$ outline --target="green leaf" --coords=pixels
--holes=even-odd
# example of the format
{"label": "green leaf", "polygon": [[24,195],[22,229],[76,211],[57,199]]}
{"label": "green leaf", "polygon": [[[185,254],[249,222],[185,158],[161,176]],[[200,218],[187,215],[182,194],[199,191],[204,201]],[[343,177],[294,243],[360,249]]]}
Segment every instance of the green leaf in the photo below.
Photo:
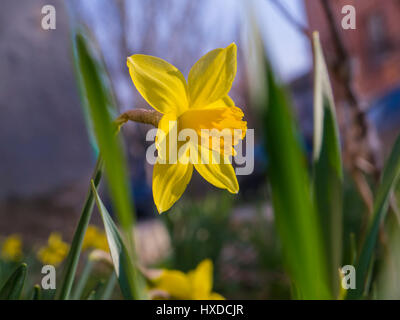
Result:
{"label": "green leaf", "polygon": [[103,292],[100,298],[100,300],[109,300],[113,294],[114,288],[118,279],[115,273],[116,272],[112,272],[107,282]]}
{"label": "green leaf", "polygon": [[339,135],[336,118],[334,100],[328,73],[320,42],[318,33],[316,31],[313,35],[314,67],[314,134],[313,157],[313,193],[324,237],[324,243],[327,254],[327,263],[329,267],[329,276],[331,284],[331,289],[334,295],[338,297],[340,282],[338,269],[341,267],[342,247],[342,215],[343,173]]}
{"label": "green leaf", "polygon": [[11,275],[3,286],[0,291],[0,300],[18,300],[20,297],[23,289],[27,271],[27,265],[23,262]]}
{"label": "green leaf", "polygon": [[72,296],[72,299],[77,300],[79,300],[82,296],[84,290],[94,266],[94,262],[89,259],[87,259],[86,263],[81,273]]}
{"label": "green leaf", "polygon": [[371,262],[372,262],[378,236],[380,225],[384,220],[388,210],[389,200],[390,196],[396,185],[400,176],[400,136],[399,136],[393,148],[390,156],[385,166],[382,178],[381,183],[378,189],[374,204],[373,218],[371,223],[369,226],[367,235],[362,247],[361,252],[356,267],[356,289],[350,290],[347,295],[347,299],[359,299],[363,296],[365,289]]}
{"label": "green leaf", "polygon": [[133,264],[130,256],[122,238],[116,226],[102,202],[98,194],[94,184],[92,184],[92,189],[95,195],[96,202],[103,221],[113,263],[116,275],[117,275],[121,290],[122,293],[126,299],[134,299],[143,298],[142,293],[143,280],[138,272],[137,268]]}
{"label": "green leaf", "polygon": [[[60,285],[60,289],[57,293],[57,297],[62,300],[68,300],[70,295],[71,289],[73,284],[80,255],[83,241],[91,216],[94,204],[94,199],[93,194],[90,187],[88,193],[85,203],[83,207],[81,216],[72,241],[71,245],[70,250],[66,259],[62,276]],[[101,158],[99,158],[96,165],[92,178],[96,187],[97,187],[101,179],[102,173],[102,162]]]}
{"label": "green leaf", "polygon": [[40,286],[36,284],[33,288],[33,291],[32,300],[41,300],[41,288]]}
{"label": "green leaf", "polygon": [[[71,29],[72,38],[73,58],[75,75],[79,91],[82,109],[90,142],[97,157],[99,154],[99,148],[96,141],[93,122],[90,116],[89,102],[86,93],[87,88],[83,79],[79,63],[80,61],[80,53],[77,47],[77,42],[75,38],[78,32],[75,28]],[[112,117],[117,115],[116,101],[113,92],[111,82],[106,71],[102,57],[100,52],[96,52],[99,57],[99,62],[91,54],[90,56],[99,76],[99,80],[104,92],[104,100],[107,105],[107,110]]]}
{"label": "green leaf", "polygon": [[323,251],[321,230],[310,190],[310,179],[307,171],[306,160],[301,148],[299,137],[291,111],[290,105],[285,91],[276,81],[272,69],[268,68],[267,75],[268,95],[265,107],[264,129],[268,159],[268,176],[271,187],[274,212],[278,231],[283,247],[283,252],[287,268],[297,293],[297,298],[304,299],[328,299],[332,298],[329,288],[327,273],[327,263]]}
{"label": "green leaf", "polygon": [[107,94],[101,80],[101,76],[87,45],[84,37],[78,33],[75,37],[77,52],[78,65],[87,102],[89,109],[89,113],[92,120],[95,134],[102,158],[104,159],[105,171],[114,207],[123,230],[130,233],[133,223],[133,214],[134,212],[129,190],[131,190],[128,180],[127,166],[122,149],[122,145],[120,140],[116,134],[115,126],[108,110],[108,101]]}
{"label": "green leaf", "polygon": [[[102,168],[102,160],[104,157],[105,168],[112,199],[120,222],[127,236],[131,250],[134,248],[131,231],[133,224],[133,208],[129,193],[130,187],[127,179],[128,175],[120,141],[116,137],[115,127],[112,122],[110,113],[108,109],[109,101],[109,95],[102,81],[101,73],[92,55],[87,46],[84,38],[81,34],[74,31],[74,60],[77,74],[79,75],[79,83],[82,96],[88,109],[102,157],[99,157],[93,177],[96,188],[101,178]],[[69,254],[66,260],[64,274],[62,278],[60,290],[58,295],[60,299],[68,299],[71,291],[81,250],[83,240],[92,212],[94,201],[91,189],[89,191],[76,232],[75,233]]]}
{"label": "green leaf", "polygon": [[[110,103],[110,96],[107,92],[101,76],[101,69],[89,52],[85,44],[83,36],[74,29],[72,32],[73,36],[74,64],[79,90],[81,97],[84,113],[86,117],[90,107],[95,108],[96,104],[106,105],[105,117],[109,120],[110,116],[108,106]],[[57,297],[62,300],[69,299],[71,289],[73,284],[80,255],[83,241],[91,216],[94,203],[93,195],[90,186],[89,191],[85,202],[77,228],[74,235],[70,250],[65,263],[60,288],[57,292]],[[92,177],[96,186],[99,184],[102,174],[102,159],[99,155]],[[97,86],[101,88],[98,98],[93,90],[99,89],[90,85],[91,78]],[[89,131],[92,134],[92,122],[88,123]],[[86,69],[81,66],[86,63],[90,66]]]}
{"label": "green leaf", "polygon": [[94,290],[92,290],[88,295],[86,299],[87,300],[95,300],[96,295],[96,291]]}

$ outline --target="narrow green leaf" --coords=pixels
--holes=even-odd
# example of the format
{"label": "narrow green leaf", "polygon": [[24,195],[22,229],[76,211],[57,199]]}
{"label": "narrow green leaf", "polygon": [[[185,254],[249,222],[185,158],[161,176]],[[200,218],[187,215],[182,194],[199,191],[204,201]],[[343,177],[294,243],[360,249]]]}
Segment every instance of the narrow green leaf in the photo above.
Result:
{"label": "narrow green leaf", "polygon": [[107,282],[104,290],[101,297],[100,296],[100,300],[106,300],[110,299],[114,290],[116,283],[118,280],[117,276],[116,276],[115,272],[112,272]]}
{"label": "narrow green leaf", "polygon": [[[73,284],[80,255],[83,241],[91,216],[94,204],[94,199],[93,194],[90,187],[88,193],[85,203],[83,207],[81,216],[71,244],[70,250],[66,259],[62,276],[60,285],[60,289],[57,293],[57,297],[62,300],[66,300],[69,299],[71,289]],[[102,173],[102,161],[100,157],[99,158],[93,173],[92,178],[96,187],[97,187],[101,179]]]}
{"label": "narrow green leaf", "polygon": [[101,279],[94,290],[95,290],[96,293],[94,299],[97,300],[101,300],[101,298],[105,289],[106,284],[106,280],[105,279]]}
{"label": "narrow green leaf", "polygon": [[77,63],[89,111],[98,145],[100,149],[100,153],[104,161],[106,177],[115,209],[120,223],[125,233],[130,233],[132,229],[134,212],[129,190],[131,190],[129,185],[126,161],[123,154],[121,141],[115,133],[115,127],[108,108],[108,96],[102,83],[100,71],[98,69],[84,38],[81,34],[77,33],[75,37],[78,63]]}
{"label": "narrow green leaf", "polygon": [[268,68],[267,75],[268,93],[264,123],[264,128],[268,158],[268,175],[271,188],[274,211],[278,232],[283,245],[283,252],[287,268],[294,284],[294,292],[298,293],[296,298],[305,299],[328,299],[332,298],[329,288],[327,273],[327,264],[323,251],[321,231],[310,190],[310,180],[306,166],[306,160],[301,148],[295,124],[285,90],[277,83],[271,68]]}
{"label": "narrow green leaf", "polygon": [[41,288],[40,286],[36,284],[33,288],[33,291],[32,300],[41,300]]}
{"label": "narrow green leaf", "polygon": [[27,271],[27,265],[23,262],[11,275],[3,286],[0,291],[0,300],[18,300],[20,297],[23,289]]}
{"label": "narrow green leaf", "polygon": [[380,186],[379,186],[374,204],[374,208],[373,219],[369,227],[367,235],[362,247],[361,252],[356,267],[356,289],[350,290],[347,295],[347,299],[359,299],[363,296],[368,276],[368,272],[372,261],[377,240],[380,226],[385,217],[388,210],[389,200],[391,194],[395,187],[400,175],[400,137],[399,135],[390,156],[385,166]]}
{"label": "narrow green leaf", "polygon": [[[108,106],[109,104],[109,95],[102,81],[102,74],[97,65],[86,43],[85,39],[81,34],[74,31],[74,46],[75,50],[74,55],[76,70],[79,77],[79,81],[81,92],[87,106],[92,123],[97,142],[100,149],[101,157],[104,161],[104,165],[112,200],[120,223],[126,235],[130,252],[133,252],[134,246],[132,232],[134,211],[129,192],[130,188],[128,180],[127,165],[122,150],[121,142],[116,135],[115,128],[112,121]],[[66,271],[62,283],[60,294],[60,299],[68,299],[74,278],[84,235],[89,222],[93,206],[93,193],[90,191],[76,232],[71,246],[71,250],[66,263]],[[100,165],[97,173],[101,174]],[[97,186],[99,180],[95,182],[97,188]]]}
{"label": "narrow green leaf", "polygon": [[89,259],[87,259],[87,260],[76,286],[71,299],[78,300],[82,297],[82,295],[89,278],[94,266],[94,262]]}
{"label": "narrow green leaf", "polygon": [[[77,46],[77,41],[74,40],[78,32],[73,26],[71,29],[73,54],[74,70],[80,96],[81,104],[90,143],[93,148],[94,152],[98,157],[99,153],[99,148],[97,144],[94,132],[93,122],[90,115],[89,103],[87,99],[86,92],[87,89],[84,82],[79,64],[80,59],[79,52]],[[101,52],[97,52],[97,55],[100,56],[98,61],[91,56],[93,63],[95,66],[98,74],[100,75],[99,80],[101,84],[104,89],[104,96],[110,115],[115,116],[117,115],[116,101],[114,96],[110,79],[107,73],[102,59]],[[71,25],[75,24],[71,20]]]}
{"label": "narrow green leaf", "polygon": [[92,290],[88,295],[86,299],[87,300],[95,300],[96,295],[96,291],[94,290]]}
{"label": "narrow green leaf", "polygon": [[313,35],[314,69],[314,135],[313,158],[313,193],[321,225],[323,231],[325,250],[327,253],[327,263],[329,267],[329,275],[331,287],[334,296],[338,296],[340,283],[339,274],[338,270],[341,266],[342,248],[342,193],[343,173],[339,135],[339,131],[337,125],[334,101],[329,77],[318,34],[316,31]]}
{"label": "narrow green leaf", "polygon": [[143,291],[138,289],[142,286],[143,281],[133,263],[122,238],[117,228],[104,205],[103,204],[98,194],[94,184],[92,184],[92,189],[95,195],[96,202],[103,221],[113,263],[116,275],[117,275],[121,290],[122,293],[126,299],[135,299],[142,298],[141,293]]}

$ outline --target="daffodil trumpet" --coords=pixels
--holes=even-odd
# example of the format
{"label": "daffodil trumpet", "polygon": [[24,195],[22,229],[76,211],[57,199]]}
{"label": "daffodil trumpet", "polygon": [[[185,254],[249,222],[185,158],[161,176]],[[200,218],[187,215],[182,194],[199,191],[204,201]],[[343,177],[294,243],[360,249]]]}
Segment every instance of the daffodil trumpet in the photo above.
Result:
{"label": "daffodil trumpet", "polygon": [[158,129],[155,142],[158,153],[158,157],[153,169],[153,198],[159,213],[166,211],[181,197],[192,176],[194,167],[200,175],[215,187],[225,189],[232,193],[238,193],[239,187],[232,164],[231,157],[236,155],[234,148],[246,135],[247,123],[241,120],[244,115],[240,108],[236,107],[234,102],[228,95],[236,74],[237,64],[237,46],[233,43],[227,47],[212,50],[197,61],[190,70],[187,81],[179,70],[168,62],[156,57],[139,54],[128,57],[127,64],[133,82],[138,91],[155,111],[145,114],[141,112],[123,114],[118,125],[134,118],[146,123],[156,124]]}

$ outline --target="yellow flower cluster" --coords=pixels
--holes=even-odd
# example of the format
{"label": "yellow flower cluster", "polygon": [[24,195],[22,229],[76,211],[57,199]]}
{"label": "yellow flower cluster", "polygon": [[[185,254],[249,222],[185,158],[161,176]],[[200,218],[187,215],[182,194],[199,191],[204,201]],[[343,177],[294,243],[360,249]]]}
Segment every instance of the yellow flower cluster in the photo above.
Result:
{"label": "yellow flower cluster", "polygon": [[104,232],[95,226],[93,225],[89,225],[86,232],[83,243],[82,248],[82,250],[94,249],[98,249],[107,252],[109,252],[108,241],[107,243],[107,238]]}
{"label": "yellow flower cluster", "polygon": [[21,258],[23,254],[22,249],[22,240],[20,236],[16,234],[13,234],[6,238],[4,242],[3,243],[1,250],[1,257],[6,260],[11,261],[19,261]]}
{"label": "yellow flower cluster", "polygon": [[217,293],[212,292],[213,280],[213,265],[210,259],[206,259],[199,263],[195,270],[190,271],[186,274],[178,270],[162,270],[161,274],[153,280],[153,287],[151,292],[154,299],[165,298],[183,300],[224,300],[224,297]]}
{"label": "yellow flower cluster", "polygon": [[41,247],[37,253],[37,257],[43,264],[47,264],[57,266],[63,261],[68,253],[69,249],[69,245],[62,240],[62,235],[56,232],[52,232],[49,237],[47,246]]}

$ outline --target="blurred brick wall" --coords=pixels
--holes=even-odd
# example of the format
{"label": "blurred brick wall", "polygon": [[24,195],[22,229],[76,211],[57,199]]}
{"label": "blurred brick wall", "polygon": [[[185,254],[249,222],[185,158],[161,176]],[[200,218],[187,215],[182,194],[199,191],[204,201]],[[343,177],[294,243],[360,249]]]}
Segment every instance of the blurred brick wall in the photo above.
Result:
{"label": "blurred brick wall", "polygon": [[[326,18],[321,6],[321,1],[330,1],[342,36],[346,46],[352,58],[352,65],[354,69],[354,84],[358,94],[363,101],[368,102],[384,94],[391,89],[400,86],[400,0],[304,0],[309,22],[310,29],[319,31],[326,56],[328,60],[332,59],[333,50],[331,37]],[[344,5],[353,5],[356,9],[357,30],[345,30],[341,28],[341,22],[344,15],[341,12]]]}

